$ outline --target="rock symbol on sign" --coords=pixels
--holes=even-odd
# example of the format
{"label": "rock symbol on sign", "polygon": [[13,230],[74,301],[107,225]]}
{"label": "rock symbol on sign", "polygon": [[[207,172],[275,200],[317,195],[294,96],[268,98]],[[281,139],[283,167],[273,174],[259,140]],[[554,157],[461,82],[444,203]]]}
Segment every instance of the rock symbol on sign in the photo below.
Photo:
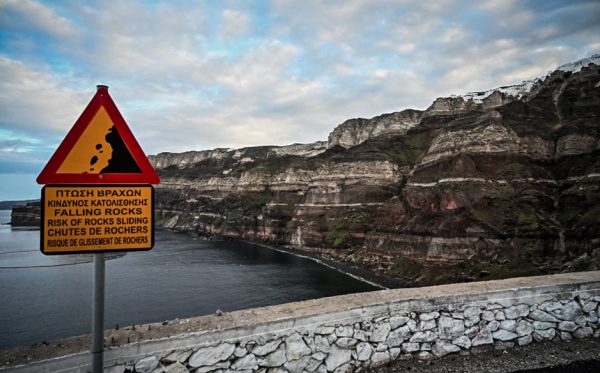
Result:
{"label": "rock symbol on sign", "polygon": [[97,92],[67,135],[36,180],[40,184],[74,183],[107,184],[137,183],[150,184],[159,184],[159,178],[151,164],[136,140],[109,94],[106,86],[98,86]]}

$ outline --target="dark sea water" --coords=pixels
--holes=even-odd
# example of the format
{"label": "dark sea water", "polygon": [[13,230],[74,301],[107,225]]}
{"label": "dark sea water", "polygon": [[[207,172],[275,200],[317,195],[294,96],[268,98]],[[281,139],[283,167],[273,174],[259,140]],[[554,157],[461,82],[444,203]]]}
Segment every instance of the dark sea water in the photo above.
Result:
{"label": "dark sea water", "polygon": [[[155,248],[148,252],[133,252],[106,262],[105,328],[145,323],[210,314],[217,310],[230,311],[349,293],[376,290],[372,286],[307,259],[247,243],[230,241],[204,241],[184,233],[157,231]],[[0,210],[0,347],[27,345],[63,337],[91,333],[93,263],[91,255],[44,256],[39,250],[39,230],[12,228],[4,223],[10,220],[10,211]]]}

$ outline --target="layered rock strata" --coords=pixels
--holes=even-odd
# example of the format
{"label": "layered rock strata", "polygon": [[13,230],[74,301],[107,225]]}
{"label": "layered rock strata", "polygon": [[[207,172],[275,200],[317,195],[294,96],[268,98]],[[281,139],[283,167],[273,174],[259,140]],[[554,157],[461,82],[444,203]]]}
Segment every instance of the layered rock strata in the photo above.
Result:
{"label": "layered rock strata", "polygon": [[11,226],[40,226],[41,210],[41,204],[38,200],[38,202],[29,202],[24,205],[17,205],[12,208],[11,217]]}
{"label": "layered rock strata", "polygon": [[437,99],[426,111],[406,110],[369,119],[355,119],[344,122],[331,133],[329,142],[285,147],[262,147],[150,156],[163,182],[157,189],[157,216],[164,227],[198,232],[202,234],[253,239],[329,255],[366,266],[388,276],[421,283],[433,283],[545,273],[567,269],[576,264],[582,255],[587,255],[587,264],[600,265],[600,250],[591,255],[600,244],[600,56],[594,56],[585,62],[557,70],[541,79],[515,87],[503,87],[489,92]]}

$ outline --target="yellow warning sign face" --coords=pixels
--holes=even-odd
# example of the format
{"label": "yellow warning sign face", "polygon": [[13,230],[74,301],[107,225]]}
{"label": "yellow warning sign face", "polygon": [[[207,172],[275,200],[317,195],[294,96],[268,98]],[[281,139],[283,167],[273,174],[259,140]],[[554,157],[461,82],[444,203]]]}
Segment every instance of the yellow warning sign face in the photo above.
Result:
{"label": "yellow warning sign face", "polygon": [[73,173],[80,174],[84,173],[97,174],[109,165],[113,152],[112,145],[105,139],[110,132],[114,131],[113,124],[104,107],[101,107],[91,121],[90,125],[86,128],[77,142],[73,147],[57,171],[59,173]]}
{"label": "yellow warning sign face", "polygon": [[67,254],[89,252],[122,251],[147,250],[152,249],[154,242],[153,196],[153,186],[107,185],[96,186],[50,185],[42,188],[42,208],[41,251],[45,254]]}
{"label": "yellow warning sign face", "polygon": [[36,180],[40,184],[142,184],[159,184],[160,180],[154,169],[146,156],[108,93],[107,87],[99,86],[97,92],[42,171]]}

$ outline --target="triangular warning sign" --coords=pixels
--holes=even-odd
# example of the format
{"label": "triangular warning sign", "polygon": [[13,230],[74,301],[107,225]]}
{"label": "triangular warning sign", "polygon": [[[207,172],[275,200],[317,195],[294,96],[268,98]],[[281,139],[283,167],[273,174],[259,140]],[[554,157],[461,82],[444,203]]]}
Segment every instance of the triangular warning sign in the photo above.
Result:
{"label": "triangular warning sign", "polygon": [[133,135],[109,94],[107,86],[98,86],[97,92],[67,135],[36,180],[40,184],[156,184],[160,182],[159,177]]}

